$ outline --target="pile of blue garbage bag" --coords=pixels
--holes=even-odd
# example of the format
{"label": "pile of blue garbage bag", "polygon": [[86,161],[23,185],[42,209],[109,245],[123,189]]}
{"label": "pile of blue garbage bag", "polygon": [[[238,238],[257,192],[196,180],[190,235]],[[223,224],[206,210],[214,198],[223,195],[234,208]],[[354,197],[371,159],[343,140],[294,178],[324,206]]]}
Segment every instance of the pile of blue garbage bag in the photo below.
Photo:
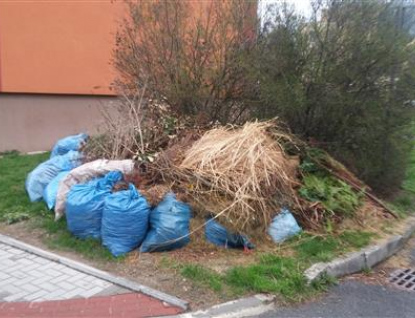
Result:
{"label": "pile of blue garbage bag", "polygon": [[88,135],[84,133],[81,133],[77,135],[68,136],[57,141],[53,148],[52,149],[50,158],[57,156],[63,155],[70,151],[74,150],[79,151],[84,143],[88,140]]}
{"label": "pile of blue garbage bag", "polygon": [[248,237],[239,233],[232,233],[222,225],[216,221],[212,218],[209,218],[206,223],[205,230],[205,236],[208,241],[218,246],[226,248],[245,249],[243,250],[249,249],[253,249],[255,248],[254,244],[249,241]]}
{"label": "pile of blue garbage bag", "polygon": [[[78,134],[80,135],[69,136],[59,140],[54,146],[49,160],[46,161],[37,166],[27,177],[25,185],[29,197],[32,202],[39,201],[43,198],[46,200],[49,208],[53,208],[54,203],[53,194],[57,192],[57,188],[60,181],[69,171],[81,165],[82,161],[82,155],[79,151],[82,145],[88,137],[86,134]],[[48,189],[46,189],[49,184],[51,184]]]}
{"label": "pile of blue garbage bag", "polygon": [[109,196],[114,185],[118,182],[122,180],[122,174],[117,171],[112,171],[102,178],[98,178],[83,184],[77,184],[72,186],[67,196],[66,207],[66,216],[68,229],[71,233],[80,238],[88,238],[101,239],[101,225],[105,199]]}
{"label": "pile of blue garbage bag", "polygon": [[[167,194],[162,202],[153,209],[131,182],[126,190],[113,192],[113,186],[124,179],[120,171],[111,171],[105,175],[83,183],[77,184],[72,186],[66,197],[66,220],[68,230],[75,236],[81,239],[100,239],[103,245],[107,247],[114,256],[119,256],[129,252],[141,246],[141,252],[167,251],[183,247],[189,243],[189,227],[191,215],[190,207],[186,204],[177,200],[173,193]],[[54,146],[49,159],[36,167],[33,171],[28,174],[25,185],[31,202],[43,200],[51,211],[54,207],[60,182],[64,180],[71,170],[81,165],[83,157],[80,151],[82,146],[88,137],[86,133],[62,138]]]}
{"label": "pile of blue garbage bag", "polygon": [[58,175],[51,180],[45,188],[43,194],[43,198],[49,210],[51,210],[54,208],[56,201],[57,194],[60,181],[64,179],[69,173],[71,171],[63,171],[59,173],[58,174]]}
{"label": "pile of blue garbage bag", "polygon": [[[114,192],[113,187],[124,179],[120,171],[111,171],[105,175],[83,183],[73,185],[67,195],[66,200],[66,218],[68,230],[75,236],[81,239],[93,238],[101,240],[103,245],[107,247],[112,254],[117,257],[138,248],[140,252],[156,252],[169,251],[186,246],[190,241],[190,220],[192,216],[191,207],[187,204],[177,199],[174,193],[167,193],[161,202],[155,207],[151,207],[144,196],[130,183],[126,189]],[[82,164],[83,155],[80,150],[88,137],[85,133],[66,137],[58,141],[53,148],[50,158],[36,167],[33,171],[28,174],[26,181],[26,190],[32,202],[43,199],[50,210],[54,208],[59,185],[72,170]],[[248,237],[240,233],[233,233],[219,223],[212,216],[207,219],[205,225],[205,237],[208,242],[223,248],[251,249],[256,248]],[[287,209],[283,209],[272,221],[268,232],[274,242],[280,243],[302,231],[294,217]]]}
{"label": "pile of blue garbage bag", "polygon": [[69,171],[81,165],[82,155],[80,152],[71,150],[65,154],[53,157],[37,166],[32,172],[30,172],[26,179],[26,190],[32,202],[39,201],[43,198],[44,191],[50,182],[55,178],[62,172]]}
{"label": "pile of blue garbage bag", "polygon": [[162,202],[150,212],[150,229],[140,249],[141,252],[159,252],[177,249],[185,246],[190,242],[189,233],[189,226],[191,215],[191,210],[189,205],[177,200],[175,195],[171,192],[166,194]]}
{"label": "pile of blue garbage bag", "polygon": [[149,224],[150,207],[147,201],[137,190],[133,184],[129,184],[128,190],[116,192],[109,195],[105,198],[101,227],[101,233],[103,245],[107,247],[114,256],[122,255],[140,246],[144,239],[147,233]]}

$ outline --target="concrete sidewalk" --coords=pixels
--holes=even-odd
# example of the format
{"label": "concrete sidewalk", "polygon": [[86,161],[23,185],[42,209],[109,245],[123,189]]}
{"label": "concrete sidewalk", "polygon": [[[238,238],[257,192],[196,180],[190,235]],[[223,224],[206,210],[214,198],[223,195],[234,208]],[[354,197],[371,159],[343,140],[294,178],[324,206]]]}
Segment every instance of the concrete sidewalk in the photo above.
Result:
{"label": "concrete sidewalk", "polygon": [[113,283],[109,280],[102,279],[41,256],[4,243],[0,243],[0,317],[146,317],[179,314],[183,309],[169,304],[159,299]]}
{"label": "concrete sidewalk", "polygon": [[0,243],[0,301],[28,301],[59,300],[70,299],[78,297],[84,297],[84,298],[101,295],[112,295],[131,292],[131,291],[92,276],[77,271],[66,266]]}

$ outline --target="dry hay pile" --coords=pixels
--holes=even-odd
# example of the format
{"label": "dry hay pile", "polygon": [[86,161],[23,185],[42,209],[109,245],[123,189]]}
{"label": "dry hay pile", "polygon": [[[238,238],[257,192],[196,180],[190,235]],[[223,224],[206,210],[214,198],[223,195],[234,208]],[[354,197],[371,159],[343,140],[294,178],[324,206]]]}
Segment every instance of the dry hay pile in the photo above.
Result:
{"label": "dry hay pile", "polygon": [[259,230],[264,231],[270,223],[273,216],[278,213],[282,205],[290,205],[295,195],[293,188],[296,176],[291,162],[284,152],[280,142],[291,139],[288,135],[278,132],[273,122],[246,123],[242,128],[222,127],[214,129],[208,131],[188,149],[184,152],[182,161],[173,165],[171,161],[158,162],[158,168],[164,172],[164,180],[169,179],[174,183],[173,187],[175,191],[188,193],[187,198],[200,214],[213,214],[217,216],[228,226],[236,230],[247,233],[254,233]]}

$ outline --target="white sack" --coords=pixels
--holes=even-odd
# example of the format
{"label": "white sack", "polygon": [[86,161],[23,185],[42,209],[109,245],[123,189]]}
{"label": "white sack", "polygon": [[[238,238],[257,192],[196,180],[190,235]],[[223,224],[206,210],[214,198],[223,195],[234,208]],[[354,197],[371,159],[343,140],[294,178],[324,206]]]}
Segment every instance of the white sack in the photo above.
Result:
{"label": "white sack", "polygon": [[132,173],[134,168],[134,160],[112,160],[100,159],[82,165],[72,170],[65,178],[60,181],[57,194],[55,206],[55,221],[62,217],[65,211],[66,196],[70,189],[73,185],[86,182],[94,178],[102,176],[111,171],[119,171],[124,174]]}

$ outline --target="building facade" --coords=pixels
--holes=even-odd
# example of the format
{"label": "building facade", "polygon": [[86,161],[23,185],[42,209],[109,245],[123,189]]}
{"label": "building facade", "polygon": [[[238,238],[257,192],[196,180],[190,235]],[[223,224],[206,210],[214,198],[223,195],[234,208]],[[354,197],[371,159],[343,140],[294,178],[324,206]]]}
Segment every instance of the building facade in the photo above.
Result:
{"label": "building facade", "polygon": [[0,151],[11,150],[27,151],[48,150],[57,138],[82,131],[96,134],[101,123],[100,107],[104,104],[112,104],[116,98],[110,87],[115,75],[110,63],[115,34],[125,10],[122,1],[101,0],[97,1],[87,1],[79,0],[23,1],[7,0],[0,2]]}
{"label": "building facade", "polygon": [[[67,135],[82,132],[93,134],[99,132],[102,122],[101,108],[106,106],[111,107],[116,101],[115,93],[110,87],[116,76],[111,62],[117,29],[128,12],[124,0],[34,0],[30,1],[4,0],[0,2],[0,151],[15,150],[26,152],[50,149],[57,139]],[[203,15],[208,5],[217,0],[190,0],[185,3],[192,7],[192,14]]]}

